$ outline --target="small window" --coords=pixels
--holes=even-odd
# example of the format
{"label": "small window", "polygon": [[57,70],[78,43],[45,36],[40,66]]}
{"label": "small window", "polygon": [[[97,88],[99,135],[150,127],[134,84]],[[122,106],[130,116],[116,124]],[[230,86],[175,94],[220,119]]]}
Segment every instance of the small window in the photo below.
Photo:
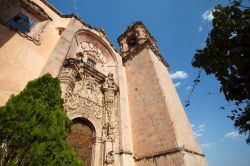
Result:
{"label": "small window", "polygon": [[91,59],[87,59],[87,65],[91,66],[89,67],[95,68],[96,63],[92,60]]}
{"label": "small window", "polygon": [[34,19],[30,18],[24,14],[22,13],[20,13],[17,15],[7,23],[9,26],[15,30],[17,30],[23,33],[27,33],[30,32],[31,28],[36,24],[36,21]]}

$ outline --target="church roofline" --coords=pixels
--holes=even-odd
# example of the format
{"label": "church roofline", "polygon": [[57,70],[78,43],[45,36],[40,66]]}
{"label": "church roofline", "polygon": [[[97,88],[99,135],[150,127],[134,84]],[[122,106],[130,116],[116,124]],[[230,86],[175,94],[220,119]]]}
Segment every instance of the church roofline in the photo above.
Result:
{"label": "church roofline", "polygon": [[65,14],[63,14],[57,9],[46,0],[39,0],[42,2],[53,11],[58,15],[63,18],[74,18],[79,21],[85,26],[91,29],[93,29],[97,31],[98,32],[102,31],[102,34],[103,32],[105,38],[108,42],[112,48],[113,48],[116,53],[120,53],[119,52],[114,46],[107,36],[103,28],[97,28],[93,26],[92,26],[84,21],[83,20],[82,18],[73,13],[64,15]]}

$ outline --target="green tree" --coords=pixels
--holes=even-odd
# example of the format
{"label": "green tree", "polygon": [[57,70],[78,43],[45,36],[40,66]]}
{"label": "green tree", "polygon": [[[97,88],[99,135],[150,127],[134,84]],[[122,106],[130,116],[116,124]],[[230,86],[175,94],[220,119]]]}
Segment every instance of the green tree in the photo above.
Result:
{"label": "green tree", "polygon": [[61,92],[59,80],[58,78],[53,78],[48,74],[47,74],[37,79],[29,82],[24,90],[15,96],[11,96],[6,105],[0,108],[0,156],[2,165],[21,165],[25,166],[30,165],[38,166],[40,165],[53,166],[57,165],[68,166],[68,165],[73,166],[83,165],[81,161],[77,156],[73,149],[67,144],[66,139],[67,136],[70,131],[71,122],[63,111],[63,102],[61,98]]}
{"label": "green tree", "polygon": [[[218,5],[214,8],[213,13],[214,18],[212,22],[212,29],[208,35],[205,48],[201,50],[197,50],[192,63],[193,66],[204,70],[207,75],[214,74],[216,78],[221,84],[220,92],[224,93],[225,97],[227,101],[235,103],[235,109],[231,110],[232,114],[228,117],[234,121],[234,124],[241,134],[245,134],[247,137],[246,142],[250,144],[250,111],[249,107],[250,95],[250,9],[242,6],[242,3],[238,1],[234,1],[228,6],[223,7],[222,5]],[[226,108],[222,107],[220,108],[224,109]]]}

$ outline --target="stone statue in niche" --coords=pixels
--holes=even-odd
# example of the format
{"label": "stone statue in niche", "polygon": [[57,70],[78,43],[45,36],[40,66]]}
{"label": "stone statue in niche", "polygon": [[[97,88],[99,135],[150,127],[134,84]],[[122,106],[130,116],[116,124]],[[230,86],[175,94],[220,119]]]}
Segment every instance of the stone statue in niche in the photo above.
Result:
{"label": "stone statue in niche", "polygon": [[104,138],[104,140],[109,141],[113,141],[114,139],[114,135],[113,130],[115,129],[113,123],[112,125],[112,121],[105,123],[103,127],[103,130],[104,134],[103,132]]}

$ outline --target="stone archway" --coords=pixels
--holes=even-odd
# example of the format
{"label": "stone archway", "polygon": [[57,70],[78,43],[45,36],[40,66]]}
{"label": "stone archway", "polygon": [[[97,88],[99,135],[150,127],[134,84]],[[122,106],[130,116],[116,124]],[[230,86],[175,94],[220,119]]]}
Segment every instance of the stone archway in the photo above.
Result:
{"label": "stone archway", "polygon": [[82,161],[83,161],[85,166],[91,166],[92,157],[92,153],[93,147],[92,139],[94,135],[94,130],[90,122],[80,119],[74,119],[71,128],[71,133],[68,135],[67,140],[69,144],[73,147],[79,156]]}

